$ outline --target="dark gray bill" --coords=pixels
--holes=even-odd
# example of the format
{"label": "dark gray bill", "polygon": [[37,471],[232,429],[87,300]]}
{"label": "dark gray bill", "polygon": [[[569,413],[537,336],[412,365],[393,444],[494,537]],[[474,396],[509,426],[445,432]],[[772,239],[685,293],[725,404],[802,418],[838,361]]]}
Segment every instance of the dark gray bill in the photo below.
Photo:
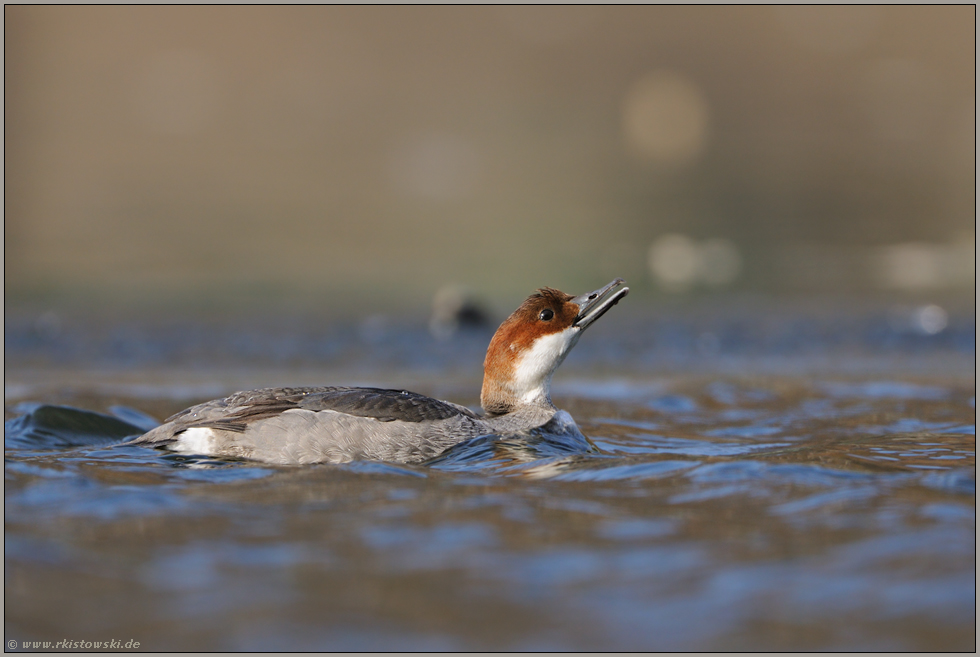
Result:
{"label": "dark gray bill", "polygon": [[616,288],[626,282],[622,279],[618,278],[607,285],[595,291],[572,298],[570,301],[579,306],[579,311],[573,325],[585,329],[629,293],[629,287],[624,287],[612,292]]}

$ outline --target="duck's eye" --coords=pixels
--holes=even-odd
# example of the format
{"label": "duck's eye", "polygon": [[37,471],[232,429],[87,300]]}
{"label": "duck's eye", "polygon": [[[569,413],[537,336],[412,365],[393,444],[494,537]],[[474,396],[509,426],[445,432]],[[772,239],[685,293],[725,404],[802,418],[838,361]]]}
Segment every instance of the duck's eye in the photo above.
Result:
{"label": "duck's eye", "polygon": [[540,312],[539,317],[542,321],[550,321],[554,316],[553,310],[549,309],[545,309]]}

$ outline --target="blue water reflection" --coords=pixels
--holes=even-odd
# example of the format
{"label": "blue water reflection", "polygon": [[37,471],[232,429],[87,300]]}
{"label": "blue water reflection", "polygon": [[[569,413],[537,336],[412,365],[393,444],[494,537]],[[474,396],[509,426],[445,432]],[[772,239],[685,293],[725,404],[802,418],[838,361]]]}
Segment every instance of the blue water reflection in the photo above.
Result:
{"label": "blue water reflection", "polygon": [[[422,392],[476,406],[485,336],[478,332],[439,342],[425,331],[388,325],[312,327],[296,322],[290,332],[258,327],[134,326],[29,339],[15,325],[5,337],[18,365],[8,373],[5,427],[5,589],[8,632],[40,637],[52,626],[61,634],[142,632],[142,640],[159,650],[768,650],[970,650],[975,643],[975,388],[971,348],[958,332],[971,325],[956,318],[940,335],[890,335],[887,322],[832,318],[816,325],[790,317],[759,324],[743,318],[704,321],[679,317],[623,325],[615,345],[584,341],[556,376],[553,399],[574,416],[588,441],[544,434],[475,437],[420,466],[367,462],[284,467],[127,445],[126,438],[192,402],[267,383],[423,384]],[[60,359],[103,374],[79,378],[50,364]],[[697,345],[706,331],[717,338],[710,355]]]}

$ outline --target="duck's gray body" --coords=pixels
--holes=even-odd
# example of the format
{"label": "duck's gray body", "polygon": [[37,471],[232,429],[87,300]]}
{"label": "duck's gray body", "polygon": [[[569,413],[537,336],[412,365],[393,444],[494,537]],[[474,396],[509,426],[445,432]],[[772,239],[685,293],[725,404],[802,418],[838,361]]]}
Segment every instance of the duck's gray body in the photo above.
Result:
{"label": "duck's gray body", "polygon": [[529,405],[515,412],[495,417],[482,417],[466,407],[406,391],[371,388],[318,387],[314,388],[270,388],[241,392],[189,408],[169,418],[165,423],[133,441],[138,444],[166,445],[172,449],[221,457],[243,458],[278,464],[337,463],[363,459],[408,463],[424,462],[463,440],[490,434],[510,434],[542,427],[551,432],[580,434],[571,417],[549,405]]}

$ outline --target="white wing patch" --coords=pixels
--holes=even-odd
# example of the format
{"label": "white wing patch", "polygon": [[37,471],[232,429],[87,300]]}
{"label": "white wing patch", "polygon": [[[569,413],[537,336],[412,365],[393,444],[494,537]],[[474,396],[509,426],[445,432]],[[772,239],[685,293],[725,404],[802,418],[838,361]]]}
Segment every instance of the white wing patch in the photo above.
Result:
{"label": "white wing patch", "polygon": [[194,428],[189,428],[179,435],[178,439],[171,448],[175,451],[189,453],[204,455],[211,455],[215,453],[215,436],[212,429],[203,427],[196,427]]}

